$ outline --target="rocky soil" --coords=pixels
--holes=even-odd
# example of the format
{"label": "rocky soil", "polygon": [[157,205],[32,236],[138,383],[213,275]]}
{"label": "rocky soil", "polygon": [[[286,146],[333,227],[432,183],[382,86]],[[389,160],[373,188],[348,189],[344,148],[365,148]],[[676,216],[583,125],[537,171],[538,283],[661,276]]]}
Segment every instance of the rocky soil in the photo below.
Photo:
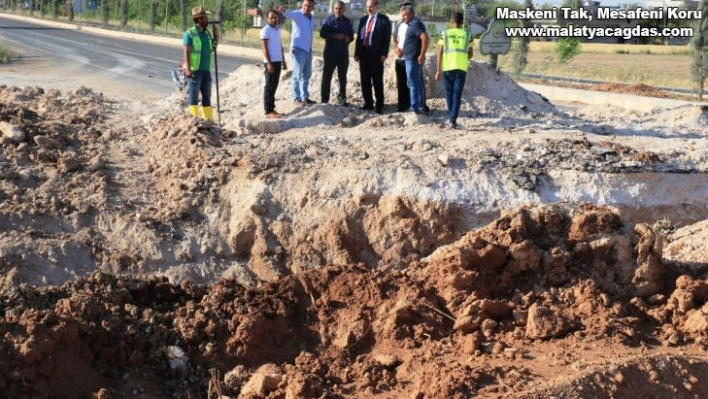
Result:
{"label": "rocky soil", "polygon": [[[465,91],[460,131],[442,128],[445,113],[441,87],[429,79],[430,117],[394,112],[391,104],[381,116],[354,108],[321,104],[298,108],[288,100],[289,74],[283,76],[276,104],[282,120],[265,120],[262,107],[262,70],[255,66],[242,66],[221,84],[221,126],[186,116],[183,92],[145,105],[90,88],[0,87],[0,391],[9,398],[196,398],[458,398],[703,397],[708,395],[708,264],[706,108],[693,104],[641,114],[612,107],[589,107],[566,112],[483,64],[474,63]],[[351,68],[348,91],[351,103],[360,102],[356,68]],[[315,60],[311,90],[318,100],[322,63]],[[396,101],[392,69],[387,67],[387,100]]]}

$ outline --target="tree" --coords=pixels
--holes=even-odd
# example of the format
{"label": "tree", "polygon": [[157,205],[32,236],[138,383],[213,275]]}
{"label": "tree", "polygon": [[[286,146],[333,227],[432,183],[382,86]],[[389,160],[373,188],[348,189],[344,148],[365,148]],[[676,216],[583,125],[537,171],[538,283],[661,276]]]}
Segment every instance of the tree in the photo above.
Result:
{"label": "tree", "polygon": [[[477,11],[480,16],[485,16],[489,18],[495,18],[497,8],[507,8],[513,10],[522,10],[522,5],[514,0],[498,0],[491,2],[480,2],[476,4]],[[511,22],[510,20],[505,22]]]}
{"label": "tree", "polygon": [[566,37],[558,40],[555,51],[557,56],[560,63],[569,63],[580,51],[580,39],[572,37]]}
{"label": "tree", "polygon": [[121,5],[121,19],[120,24],[122,28],[126,28],[129,18],[129,5],[128,0],[121,0],[120,7]]}
{"label": "tree", "polygon": [[180,0],[179,4],[180,10],[180,15],[181,29],[182,31],[186,31],[188,27],[188,20],[187,16],[188,12],[188,6],[186,0]]}
{"label": "tree", "polygon": [[102,24],[104,27],[109,25],[108,24],[110,16],[110,12],[109,1],[107,0],[103,0],[101,4],[102,14]]}
{"label": "tree", "polygon": [[567,67],[567,74],[570,78],[570,72],[571,66],[570,62],[580,51],[580,40],[577,38],[570,38],[566,37],[558,40],[555,51],[559,62],[563,64],[564,62]]}
{"label": "tree", "polygon": [[693,59],[691,72],[693,81],[697,83],[699,91],[699,100],[702,101],[706,78],[708,78],[708,0],[701,0],[699,7],[702,12],[702,18],[692,40]]}
{"label": "tree", "polygon": [[[512,57],[511,61],[513,74],[517,77],[519,77],[525,68],[528,62],[528,55],[530,40],[530,36],[522,36],[517,41],[517,45],[513,49]],[[520,20],[521,24],[521,27],[528,28],[532,27],[532,22],[528,19]],[[524,8],[528,8],[529,10],[533,10],[534,6],[531,0],[524,0]]]}

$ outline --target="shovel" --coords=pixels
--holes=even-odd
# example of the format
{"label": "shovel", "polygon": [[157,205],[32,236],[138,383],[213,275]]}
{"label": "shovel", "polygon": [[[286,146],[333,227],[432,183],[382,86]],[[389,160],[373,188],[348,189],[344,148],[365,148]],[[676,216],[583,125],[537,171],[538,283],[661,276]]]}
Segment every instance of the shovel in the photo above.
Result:
{"label": "shovel", "polygon": [[[216,96],[216,106],[217,116],[219,127],[221,127],[220,108],[219,82],[218,71],[218,65],[217,48],[215,45],[214,50],[214,60],[215,74]],[[217,32],[217,28],[215,23],[212,27],[212,33],[216,38]],[[219,22],[214,22],[217,23]]]}

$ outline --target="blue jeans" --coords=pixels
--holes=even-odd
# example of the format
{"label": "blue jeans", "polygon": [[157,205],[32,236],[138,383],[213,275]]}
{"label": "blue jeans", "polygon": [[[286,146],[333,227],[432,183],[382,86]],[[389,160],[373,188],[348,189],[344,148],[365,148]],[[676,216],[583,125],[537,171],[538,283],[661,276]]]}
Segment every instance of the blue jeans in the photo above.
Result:
{"label": "blue jeans", "polygon": [[456,124],[459,113],[459,109],[461,104],[461,97],[466,78],[466,71],[459,70],[443,71],[444,84],[446,95],[446,100],[448,111],[448,118],[451,123]]}
{"label": "blue jeans", "polygon": [[292,72],[291,81],[291,91],[293,100],[300,100],[304,101],[309,99],[308,85],[312,72],[312,54],[301,49],[297,48],[292,48],[291,51]]}
{"label": "blue jeans", "polygon": [[188,80],[188,105],[197,105],[199,101],[199,95],[201,92],[202,100],[201,104],[203,107],[207,106],[211,106],[212,78],[210,71],[196,70],[198,71],[193,71],[193,77]]}
{"label": "blue jeans", "polygon": [[410,109],[418,114],[423,111],[425,107],[424,82],[422,67],[416,59],[412,61],[408,60],[405,61],[408,88],[410,93]]}

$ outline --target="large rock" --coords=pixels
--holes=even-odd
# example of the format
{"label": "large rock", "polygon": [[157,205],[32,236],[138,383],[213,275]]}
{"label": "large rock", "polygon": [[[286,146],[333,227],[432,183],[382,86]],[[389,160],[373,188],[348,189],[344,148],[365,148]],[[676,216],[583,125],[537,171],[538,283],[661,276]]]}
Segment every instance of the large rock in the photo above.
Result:
{"label": "large rock", "polygon": [[0,132],[6,137],[10,138],[13,142],[18,143],[24,141],[26,137],[24,130],[18,126],[4,121],[0,121]]}
{"label": "large rock", "polygon": [[545,339],[559,336],[569,331],[571,325],[569,321],[558,312],[552,309],[534,304],[529,308],[526,329],[526,337],[532,339]]}
{"label": "large rock", "polygon": [[254,394],[260,397],[265,397],[278,388],[279,384],[283,381],[284,377],[282,370],[276,364],[265,364],[257,369],[246,383],[241,390],[240,397],[247,397]]}
{"label": "large rock", "polygon": [[704,334],[708,334],[708,304],[704,304],[702,308],[689,312],[688,318],[684,324],[684,330],[690,333]]}

